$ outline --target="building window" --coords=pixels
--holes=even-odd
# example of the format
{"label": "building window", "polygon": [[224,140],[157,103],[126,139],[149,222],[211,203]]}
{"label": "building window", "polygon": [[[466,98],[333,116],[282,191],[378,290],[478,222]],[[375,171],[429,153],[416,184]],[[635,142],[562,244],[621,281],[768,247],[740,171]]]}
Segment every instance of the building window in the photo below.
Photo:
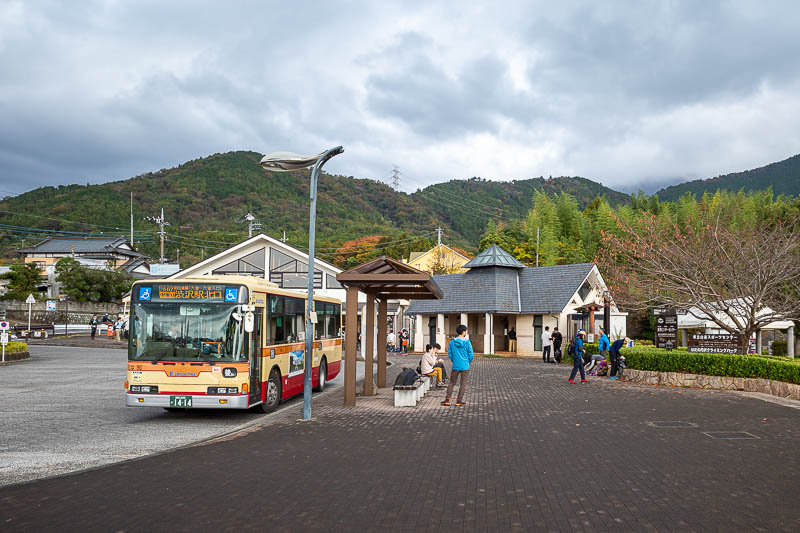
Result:
{"label": "building window", "polygon": [[581,299],[581,300],[585,302],[587,297],[590,293],[591,292],[591,288],[588,282],[588,281],[583,284],[578,293]]}
{"label": "building window", "polygon": [[328,274],[326,274],[326,285],[327,289],[343,289],[342,285],[335,279],[335,277]]}
{"label": "building window", "polygon": [[[301,261],[295,259],[275,249],[271,249],[270,254],[270,281],[277,284],[280,288],[299,289],[307,288],[308,282],[308,265]],[[323,275],[322,271],[315,269],[314,274],[314,289],[322,289],[322,279]]]}
{"label": "building window", "polygon": [[260,277],[264,277],[265,249],[261,249],[242,257],[212,271],[212,274],[217,275],[235,274],[236,275],[251,275]]}

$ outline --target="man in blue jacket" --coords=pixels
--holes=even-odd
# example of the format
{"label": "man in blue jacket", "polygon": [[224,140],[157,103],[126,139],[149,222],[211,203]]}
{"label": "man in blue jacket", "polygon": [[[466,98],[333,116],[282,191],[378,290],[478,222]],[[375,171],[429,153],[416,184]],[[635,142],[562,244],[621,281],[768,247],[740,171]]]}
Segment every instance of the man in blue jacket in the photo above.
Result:
{"label": "man in blue jacket", "polygon": [[601,335],[598,344],[598,349],[601,355],[606,359],[608,359],[609,355],[610,341],[608,336],[604,328],[600,328]]}
{"label": "man in blue jacket", "polygon": [[467,327],[462,324],[456,328],[457,337],[451,340],[448,346],[448,356],[452,363],[452,374],[449,381],[445,400],[440,404],[444,406],[451,406],[450,399],[456,382],[460,377],[460,382],[457,399],[455,405],[458,406],[465,406],[464,397],[467,387],[470,365],[474,356],[473,348],[471,342],[467,337]]}

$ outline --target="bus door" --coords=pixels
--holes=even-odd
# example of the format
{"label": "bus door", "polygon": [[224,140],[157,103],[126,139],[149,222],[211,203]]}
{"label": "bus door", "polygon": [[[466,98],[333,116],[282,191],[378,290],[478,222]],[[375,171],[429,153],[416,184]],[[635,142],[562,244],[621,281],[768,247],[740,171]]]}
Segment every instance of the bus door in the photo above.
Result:
{"label": "bus door", "polygon": [[262,312],[261,308],[256,308],[254,315],[254,328],[250,336],[249,348],[248,352],[250,365],[250,382],[249,403],[252,404],[261,401],[262,363],[262,331],[263,327],[262,320]]}

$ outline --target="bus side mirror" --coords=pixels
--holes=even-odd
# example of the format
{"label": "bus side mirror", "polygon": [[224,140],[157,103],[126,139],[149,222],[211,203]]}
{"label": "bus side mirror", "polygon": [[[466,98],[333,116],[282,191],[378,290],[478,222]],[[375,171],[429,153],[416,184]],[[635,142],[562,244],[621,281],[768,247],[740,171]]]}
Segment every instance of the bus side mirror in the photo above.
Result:
{"label": "bus side mirror", "polygon": [[244,326],[244,328],[247,333],[250,333],[254,331],[254,317],[253,313],[249,312],[245,315]]}

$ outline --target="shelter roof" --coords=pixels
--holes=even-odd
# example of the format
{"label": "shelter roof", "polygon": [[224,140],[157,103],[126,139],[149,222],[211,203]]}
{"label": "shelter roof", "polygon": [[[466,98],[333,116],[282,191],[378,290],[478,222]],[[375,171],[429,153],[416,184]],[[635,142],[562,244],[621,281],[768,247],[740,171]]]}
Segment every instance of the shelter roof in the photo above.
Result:
{"label": "shelter roof", "polygon": [[338,274],[336,278],[341,284],[347,287],[356,287],[360,291],[373,294],[378,298],[435,299],[442,298],[442,291],[430,275],[401,262],[388,257],[383,256]]}

